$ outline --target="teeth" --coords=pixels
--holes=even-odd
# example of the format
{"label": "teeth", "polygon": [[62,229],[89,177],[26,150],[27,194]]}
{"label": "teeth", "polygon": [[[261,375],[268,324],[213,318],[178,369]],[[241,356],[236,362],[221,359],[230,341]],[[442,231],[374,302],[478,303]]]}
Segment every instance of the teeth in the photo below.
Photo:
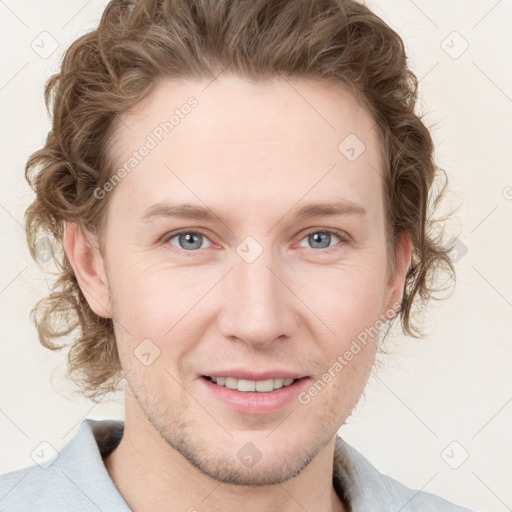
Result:
{"label": "teeth", "polygon": [[281,378],[262,380],[257,381],[242,379],[238,379],[231,377],[211,377],[211,380],[217,384],[217,385],[227,387],[227,388],[244,392],[268,392],[291,385],[294,381],[294,379],[290,378],[285,379]]}

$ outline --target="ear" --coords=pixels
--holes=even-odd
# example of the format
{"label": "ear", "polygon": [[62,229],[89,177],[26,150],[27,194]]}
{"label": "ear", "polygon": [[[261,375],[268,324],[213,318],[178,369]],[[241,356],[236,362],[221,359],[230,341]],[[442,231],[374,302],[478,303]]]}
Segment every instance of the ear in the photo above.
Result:
{"label": "ear", "polygon": [[105,318],[112,318],[112,312],[108,281],[105,270],[103,258],[97,246],[89,242],[86,238],[81,228],[75,223],[67,223],[63,239],[63,246],[67,257],[73,269],[81,290],[92,310],[98,315]]}
{"label": "ear", "polygon": [[391,271],[387,285],[386,299],[385,303],[387,313],[391,310],[399,311],[398,310],[403,298],[403,292],[407,273],[410,267],[412,250],[412,244],[410,236],[408,233],[402,233],[399,238],[397,244],[395,258],[396,263],[394,273]]}

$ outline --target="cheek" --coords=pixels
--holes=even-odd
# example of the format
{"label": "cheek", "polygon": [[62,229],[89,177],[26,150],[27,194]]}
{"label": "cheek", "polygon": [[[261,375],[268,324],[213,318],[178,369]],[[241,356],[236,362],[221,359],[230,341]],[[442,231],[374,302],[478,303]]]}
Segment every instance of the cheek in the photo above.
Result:
{"label": "cheek", "polygon": [[160,338],[196,303],[205,292],[208,284],[197,273],[178,268],[169,268],[169,264],[163,264],[154,260],[149,264],[145,262],[137,261],[127,265],[125,259],[114,272],[112,283],[112,292],[116,315],[119,321],[131,326],[135,331],[140,332],[144,329],[155,336]]}
{"label": "cheek", "polygon": [[[154,262],[150,265],[144,264],[120,265],[116,270],[112,291],[115,317],[117,321],[116,336],[123,367],[133,369],[142,380],[167,379],[173,379],[162,372],[166,371],[175,376],[190,352],[194,350],[202,338],[202,329],[205,323],[208,305],[207,295],[210,288],[218,279],[216,275],[207,275],[191,268],[179,268]],[[147,359],[154,362],[146,366]]]}
{"label": "cheek", "polygon": [[382,276],[385,268],[380,268],[379,263],[362,259],[360,262],[351,261],[338,266],[320,267],[312,267],[296,273],[295,281],[296,289],[300,290],[299,296],[313,313],[326,324],[326,328],[339,342],[356,336],[362,330],[374,324],[379,315],[381,309],[384,292],[384,280]]}

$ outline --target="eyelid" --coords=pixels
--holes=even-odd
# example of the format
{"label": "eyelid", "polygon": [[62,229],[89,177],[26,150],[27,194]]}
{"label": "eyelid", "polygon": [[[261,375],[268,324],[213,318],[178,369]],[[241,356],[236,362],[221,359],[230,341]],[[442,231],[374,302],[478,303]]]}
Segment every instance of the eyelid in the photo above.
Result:
{"label": "eyelid", "polygon": [[301,240],[306,236],[307,236],[314,233],[323,233],[334,234],[340,238],[341,239],[347,241],[350,239],[350,235],[347,233],[343,231],[333,228],[312,228],[307,230],[306,230],[302,236]]}

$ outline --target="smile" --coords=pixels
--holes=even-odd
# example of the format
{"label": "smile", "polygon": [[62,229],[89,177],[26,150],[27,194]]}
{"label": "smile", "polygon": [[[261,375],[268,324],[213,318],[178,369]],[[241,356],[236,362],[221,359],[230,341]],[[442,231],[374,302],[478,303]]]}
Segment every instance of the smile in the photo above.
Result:
{"label": "smile", "polygon": [[296,379],[288,378],[274,378],[262,380],[257,380],[239,379],[232,377],[205,377],[209,380],[220,386],[230,389],[245,392],[269,392],[292,385]]}

